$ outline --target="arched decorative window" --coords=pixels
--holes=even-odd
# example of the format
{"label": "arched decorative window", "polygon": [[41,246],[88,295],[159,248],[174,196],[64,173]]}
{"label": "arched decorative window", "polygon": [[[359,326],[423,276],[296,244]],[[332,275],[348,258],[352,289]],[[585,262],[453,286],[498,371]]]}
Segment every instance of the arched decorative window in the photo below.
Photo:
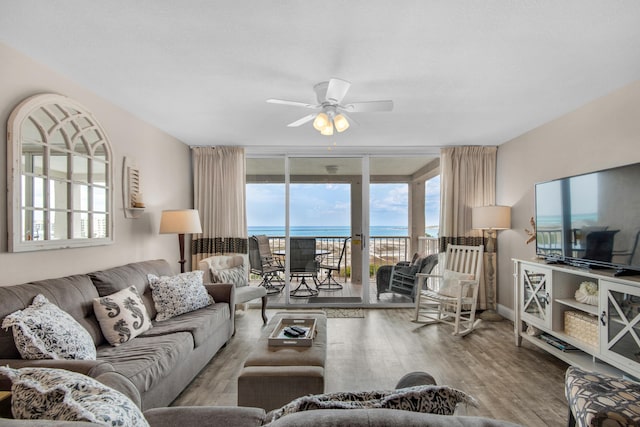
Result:
{"label": "arched decorative window", "polygon": [[54,94],[41,94],[26,99],[13,110],[8,122],[8,173],[9,193],[8,204],[9,252],[16,252],[100,245],[113,243],[112,186],[112,153],[108,137],[98,122],[86,108],[65,96]]}

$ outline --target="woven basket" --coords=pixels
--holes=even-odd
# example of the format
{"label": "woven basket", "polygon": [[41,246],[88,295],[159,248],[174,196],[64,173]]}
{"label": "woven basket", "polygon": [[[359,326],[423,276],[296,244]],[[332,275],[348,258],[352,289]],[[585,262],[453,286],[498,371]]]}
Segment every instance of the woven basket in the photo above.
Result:
{"label": "woven basket", "polygon": [[597,347],[599,343],[597,317],[586,314],[582,312],[569,311],[565,311],[564,316],[564,330],[565,334],[581,341],[591,346]]}

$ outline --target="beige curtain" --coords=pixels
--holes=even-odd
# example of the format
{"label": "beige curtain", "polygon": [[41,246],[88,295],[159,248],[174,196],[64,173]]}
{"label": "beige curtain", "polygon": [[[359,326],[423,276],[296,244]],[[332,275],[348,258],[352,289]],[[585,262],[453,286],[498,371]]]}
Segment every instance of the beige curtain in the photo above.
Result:
{"label": "beige curtain", "polygon": [[[440,224],[440,251],[444,252],[448,244],[471,245],[477,245],[484,244],[483,231],[472,229],[472,207],[495,205],[496,171],[496,161],[497,147],[491,146],[455,146],[441,149],[441,201]],[[480,282],[478,309],[486,309],[486,289],[484,280]]]}
{"label": "beige curtain", "polygon": [[244,148],[224,147],[196,147],[192,149],[192,154],[194,177],[194,208],[198,210],[201,218],[203,233],[194,237],[192,244],[192,265],[197,266],[199,261],[214,254],[235,253],[247,253],[247,230],[245,193],[246,173]]}

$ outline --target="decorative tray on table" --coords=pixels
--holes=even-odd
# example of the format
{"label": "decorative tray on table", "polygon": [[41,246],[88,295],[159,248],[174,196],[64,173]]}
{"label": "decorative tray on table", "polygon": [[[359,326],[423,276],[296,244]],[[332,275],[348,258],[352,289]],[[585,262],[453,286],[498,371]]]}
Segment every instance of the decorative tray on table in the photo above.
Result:
{"label": "decorative tray on table", "polygon": [[298,319],[292,318],[282,318],[278,323],[268,338],[268,346],[286,346],[309,347],[312,345],[316,332],[316,319],[310,318],[302,318]]}

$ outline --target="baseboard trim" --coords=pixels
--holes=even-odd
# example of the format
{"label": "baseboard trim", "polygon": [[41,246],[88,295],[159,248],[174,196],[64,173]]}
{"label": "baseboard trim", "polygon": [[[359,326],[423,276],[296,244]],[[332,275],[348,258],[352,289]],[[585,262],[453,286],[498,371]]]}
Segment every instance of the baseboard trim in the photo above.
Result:
{"label": "baseboard trim", "polygon": [[505,306],[498,304],[497,307],[497,312],[503,317],[509,320],[514,321],[515,316],[514,315],[514,310]]}

